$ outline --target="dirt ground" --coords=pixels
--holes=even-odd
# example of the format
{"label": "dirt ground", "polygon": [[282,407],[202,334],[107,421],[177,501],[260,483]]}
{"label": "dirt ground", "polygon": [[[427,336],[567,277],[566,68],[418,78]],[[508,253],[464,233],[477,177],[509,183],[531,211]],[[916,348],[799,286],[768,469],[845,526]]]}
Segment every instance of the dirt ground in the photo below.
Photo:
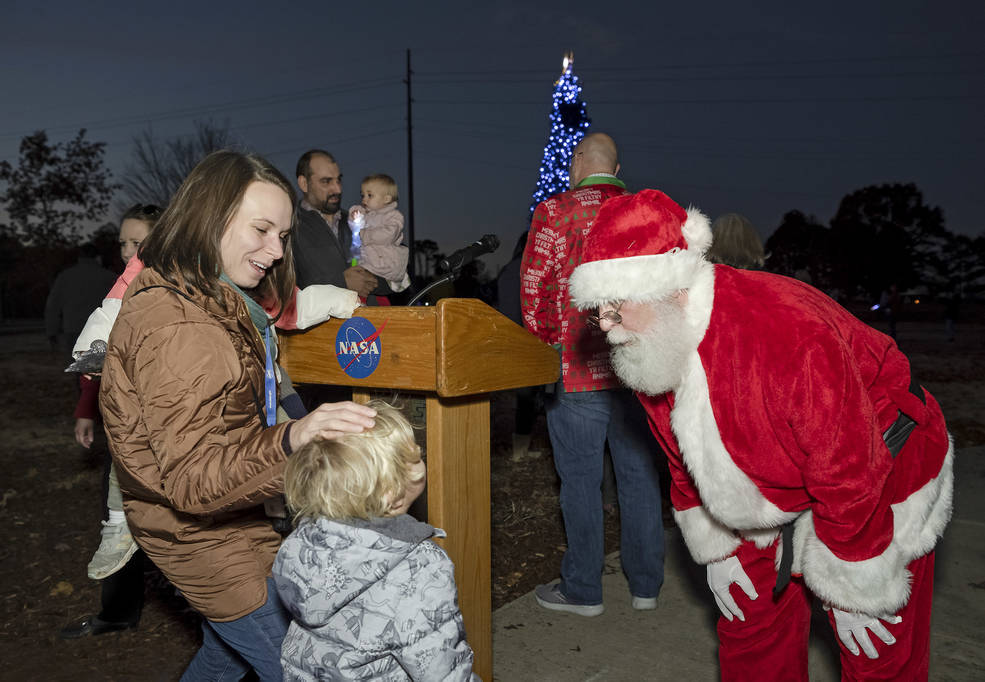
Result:
{"label": "dirt ground", "polygon": [[[98,543],[101,512],[102,443],[88,453],[76,445],[72,436],[73,386],[63,373],[62,357],[48,350],[38,324],[22,326],[0,326],[0,374],[5,380],[6,407],[0,414],[0,472],[0,519],[5,539],[0,549],[0,680],[176,680],[200,644],[199,619],[152,567],[146,572],[147,599],[139,629],[70,641],[59,640],[57,630],[73,619],[99,610],[99,584],[86,578],[86,565]],[[513,403],[509,393],[492,396],[492,565],[494,609],[530,591],[536,584],[556,578],[565,540],[558,507],[558,487],[542,415],[535,424],[534,442],[545,447],[545,455],[517,460],[512,456]],[[939,399],[959,447],[985,444],[985,327],[980,314],[959,325],[957,340],[948,343],[939,316],[929,315],[927,321],[902,321],[899,326],[899,343],[911,360],[915,376]],[[606,522],[607,550],[618,550],[618,516],[609,515]]]}

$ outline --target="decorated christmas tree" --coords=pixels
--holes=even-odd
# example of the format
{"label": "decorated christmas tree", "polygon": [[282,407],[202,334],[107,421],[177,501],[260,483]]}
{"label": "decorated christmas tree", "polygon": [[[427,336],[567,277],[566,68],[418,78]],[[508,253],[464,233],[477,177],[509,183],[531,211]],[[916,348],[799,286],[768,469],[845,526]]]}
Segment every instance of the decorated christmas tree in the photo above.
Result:
{"label": "decorated christmas tree", "polygon": [[562,74],[555,83],[552,101],[552,110],[549,117],[550,129],[539,170],[539,177],[530,207],[531,216],[540,202],[558,193],[569,189],[569,168],[573,149],[584,136],[590,124],[585,103],[581,98],[582,87],[573,72],[573,53],[567,52],[562,63]]}

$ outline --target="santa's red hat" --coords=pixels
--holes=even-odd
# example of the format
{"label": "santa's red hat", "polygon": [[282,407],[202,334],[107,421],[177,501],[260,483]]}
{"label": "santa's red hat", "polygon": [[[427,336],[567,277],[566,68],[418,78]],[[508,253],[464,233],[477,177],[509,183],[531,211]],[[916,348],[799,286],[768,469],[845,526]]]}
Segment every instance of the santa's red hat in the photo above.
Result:
{"label": "santa's red hat", "polygon": [[685,210],[659,190],[644,190],[636,194],[613,198],[603,205],[583,243],[581,263],[574,271],[569,281],[569,293],[572,301],[581,309],[596,307],[607,302],[627,300],[643,302],[656,300],[692,285],[699,273],[711,266],[703,257],[711,243],[712,235],[707,217],[693,207]]}

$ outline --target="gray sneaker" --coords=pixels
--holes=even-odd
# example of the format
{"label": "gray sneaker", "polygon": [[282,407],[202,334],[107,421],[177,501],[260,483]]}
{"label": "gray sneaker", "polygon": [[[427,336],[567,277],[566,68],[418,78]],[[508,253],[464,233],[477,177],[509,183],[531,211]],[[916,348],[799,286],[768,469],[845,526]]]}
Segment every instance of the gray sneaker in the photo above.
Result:
{"label": "gray sneaker", "polygon": [[126,522],[114,524],[102,521],[101,541],[99,547],[88,565],[87,572],[88,577],[95,580],[101,580],[118,571],[125,565],[137,550],[137,545],[133,539]]}
{"label": "gray sneaker", "polygon": [[657,597],[649,598],[636,596],[632,596],[632,608],[636,610],[654,610],[657,606]]}
{"label": "gray sneaker", "polygon": [[602,603],[589,605],[573,603],[562,593],[558,582],[551,585],[538,585],[535,589],[535,598],[539,605],[547,609],[575,614],[588,617],[598,616],[604,612],[604,607]]}

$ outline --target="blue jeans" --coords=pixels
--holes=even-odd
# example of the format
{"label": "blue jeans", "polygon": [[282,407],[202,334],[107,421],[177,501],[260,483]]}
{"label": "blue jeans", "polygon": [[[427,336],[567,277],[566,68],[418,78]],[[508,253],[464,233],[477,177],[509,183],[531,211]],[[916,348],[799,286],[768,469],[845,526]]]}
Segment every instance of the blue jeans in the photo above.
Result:
{"label": "blue jeans", "polygon": [[602,602],[601,576],[604,563],[604,534],[601,485],[603,476],[604,445],[608,439],[616,481],[621,521],[621,561],[632,595],[640,597],[657,597],[663,582],[664,544],[661,499],[656,459],[663,455],[648,426],[644,410],[632,393],[624,389],[567,393],[558,381],[557,392],[547,403],[547,419],[556,469],[561,481],[560,502],[568,545],[561,564],[561,591],[571,602],[594,605]]}
{"label": "blue jeans", "polygon": [[291,620],[288,612],[281,602],[273,578],[267,578],[267,600],[263,605],[251,613],[229,622],[215,622],[203,619],[203,643],[181,678],[181,682],[225,682],[239,681],[252,667],[262,682],[273,681],[281,682],[283,676],[280,659],[281,646]]}

